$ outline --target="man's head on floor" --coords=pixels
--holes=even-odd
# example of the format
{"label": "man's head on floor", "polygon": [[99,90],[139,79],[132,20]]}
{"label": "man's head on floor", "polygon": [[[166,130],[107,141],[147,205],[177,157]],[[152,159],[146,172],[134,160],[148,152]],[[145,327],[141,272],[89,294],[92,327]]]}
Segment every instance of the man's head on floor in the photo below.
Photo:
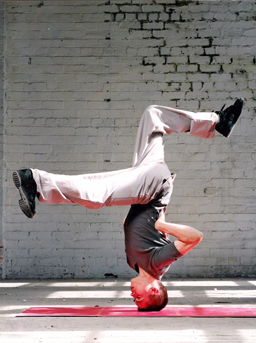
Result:
{"label": "man's head on floor", "polygon": [[154,279],[147,280],[149,279],[144,278],[139,275],[131,280],[131,295],[134,299],[134,301],[138,307],[138,311],[159,311],[167,305],[168,301],[168,295],[167,290],[159,280]]}

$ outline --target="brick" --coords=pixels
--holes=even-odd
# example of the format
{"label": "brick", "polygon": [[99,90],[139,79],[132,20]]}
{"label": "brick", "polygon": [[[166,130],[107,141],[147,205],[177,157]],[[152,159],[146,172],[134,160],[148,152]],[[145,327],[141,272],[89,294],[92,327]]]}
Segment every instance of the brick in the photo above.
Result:
{"label": "brick", "polygon": [[198,70],[198,65],[196,64],[186,64],[182,65],[178,65],[177,68],[177,72],[197,72]]}

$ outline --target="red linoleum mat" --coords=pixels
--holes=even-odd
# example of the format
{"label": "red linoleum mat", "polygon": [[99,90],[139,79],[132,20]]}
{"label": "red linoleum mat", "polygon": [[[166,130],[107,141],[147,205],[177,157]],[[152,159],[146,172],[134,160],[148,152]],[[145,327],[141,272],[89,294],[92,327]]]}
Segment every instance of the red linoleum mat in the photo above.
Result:
{"label": "red linoleum mat", "polygon": [[167,307],[158,312],[139,312],[136,307],[32,307],[17,315],[19,317],[40,317],[44,316],[49,317],[53,316],[56,317],[74,317],[78,316],[91,317],[256,317],[256,308],[250,308],[210,307]]}

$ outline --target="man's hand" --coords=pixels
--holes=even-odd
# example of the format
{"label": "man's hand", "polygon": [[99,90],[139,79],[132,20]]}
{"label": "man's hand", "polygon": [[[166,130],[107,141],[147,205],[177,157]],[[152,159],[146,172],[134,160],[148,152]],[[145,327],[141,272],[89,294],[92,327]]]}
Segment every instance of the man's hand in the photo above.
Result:
{"label": "man's hand", "polygon": [[166,222],[164,216],[164,214],[160,213],[159,219],[156,221],[155,226],[156,230],[157,230],[161,232],[166,236],[166,234],[169,234],[177,238],[179,240],[175,240],[174,244],[178,251],[183,255],[187,253],[197,245],[198,245],[203,238],[203,233],[192,227],[185,225],[178,224]]}

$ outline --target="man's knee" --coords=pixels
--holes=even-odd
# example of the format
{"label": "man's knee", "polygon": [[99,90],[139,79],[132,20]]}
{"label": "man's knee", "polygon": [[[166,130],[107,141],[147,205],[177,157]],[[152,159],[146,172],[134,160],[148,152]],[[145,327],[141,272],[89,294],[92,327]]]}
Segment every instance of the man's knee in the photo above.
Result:
{"label": "man's knee", "polygon": [[147,106],[145,110],[144,111],[144,115],[148,115],[153,113],[156,109],[157,106],[153,104],[154,105],[151,105]]}

